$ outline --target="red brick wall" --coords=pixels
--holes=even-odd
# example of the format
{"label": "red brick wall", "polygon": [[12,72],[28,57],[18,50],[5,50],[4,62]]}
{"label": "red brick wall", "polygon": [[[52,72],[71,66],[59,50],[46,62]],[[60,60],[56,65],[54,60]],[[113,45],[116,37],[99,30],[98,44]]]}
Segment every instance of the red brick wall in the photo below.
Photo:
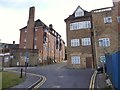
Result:
{"label": "red brick wall", "polygon": [[25,37],[26,39],[26,35],[25,30],[20,30],[20,39],[19,43],[20,41],[19,48],[24,48],[24,47],[26,43],[27,42],[24,42]]}

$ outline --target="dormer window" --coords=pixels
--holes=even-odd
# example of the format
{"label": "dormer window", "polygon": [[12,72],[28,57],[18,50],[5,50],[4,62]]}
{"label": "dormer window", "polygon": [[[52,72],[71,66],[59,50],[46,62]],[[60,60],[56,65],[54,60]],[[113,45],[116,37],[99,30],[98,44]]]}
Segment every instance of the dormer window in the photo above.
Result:
{"label": "dormer window", "polygon": [[79,6],[75,12],[75,17],[79,17],[84,16],[84,12]]}

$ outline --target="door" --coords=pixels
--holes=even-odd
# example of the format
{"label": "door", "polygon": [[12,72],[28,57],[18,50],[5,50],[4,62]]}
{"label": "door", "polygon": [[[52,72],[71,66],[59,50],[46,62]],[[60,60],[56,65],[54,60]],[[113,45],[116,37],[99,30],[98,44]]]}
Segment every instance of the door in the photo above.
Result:
{"label": "door", "polygon": [[92,57],[86,57],[86,68],[92,68],[92,65],[93,61]]}

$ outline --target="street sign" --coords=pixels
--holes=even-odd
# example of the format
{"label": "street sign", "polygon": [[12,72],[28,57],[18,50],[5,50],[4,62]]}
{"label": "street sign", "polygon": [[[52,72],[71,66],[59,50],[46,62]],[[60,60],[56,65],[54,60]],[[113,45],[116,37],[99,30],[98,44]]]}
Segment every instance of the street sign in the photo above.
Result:
{"label": "street sign", "polygon": [[106,61],[105,56],[100,56],[100,61],[101,63],[105,63]]}

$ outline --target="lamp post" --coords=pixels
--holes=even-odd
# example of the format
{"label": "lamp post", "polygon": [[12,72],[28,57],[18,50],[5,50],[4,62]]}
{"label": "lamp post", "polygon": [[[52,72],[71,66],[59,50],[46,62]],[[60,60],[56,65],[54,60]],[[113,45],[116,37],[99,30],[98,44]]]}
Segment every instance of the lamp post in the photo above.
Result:
{"label": "lamp post", "polygon": [[0,41],[0,67],[2,70],[2,49],[1,38]]}
{"label": "lamp post", "polygon": [[[101,57],[103,58],[100,58],[101,64],[102,62],[103,69],[103,73],[106,79],[105,67],[105,57]],[[104,51],[104,47],[103,49],[104,45],[102,47],[103,41],[104,40],[99,40],[100,43],[104,54],[105,54]]]}
{"label": "lamp post", "polygon": [[26,48],[26,52],[25,61],[25,76],[26,76],[28,63],[28,50]]}

